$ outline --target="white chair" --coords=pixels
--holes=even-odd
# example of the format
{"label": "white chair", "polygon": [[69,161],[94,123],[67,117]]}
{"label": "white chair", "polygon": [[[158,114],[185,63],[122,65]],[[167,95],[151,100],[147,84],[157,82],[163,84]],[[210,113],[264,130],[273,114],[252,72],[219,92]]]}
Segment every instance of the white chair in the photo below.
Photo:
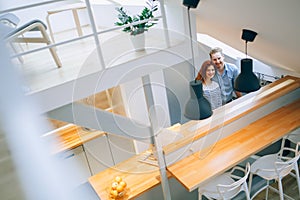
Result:
{"label": "white chair", "polygon": [[[246,182],[249,175],[250,169],[250,164],[248,163],[247,162],[245,170],[241,167],[237,166],[233,168],[230,172],[225,173],[215,178],[208,183],[198,188],[198,193],[199,197],[197,198],[200,200],[202,199],[202,195],[209,199],[221,199],[225,200],[227,199],[231,199],[236,196],[241,192],[244,191],[246,196],[246,200],[250,200],[250,196],[248,188],[247,182]],[[238,172],[239,172],[239,171],[243,173],[243,174],[244,175],[240,176],[233,174]]]}
{"label": "white chair", "polygon": [[[297,181],[299,193],[300,195],[300,184],[298,166],[297,160],[298,161],[300,155],[298,150],[299,142],[295,148],[285,147],[284,145],[287,138],[286,136],[282,141],[282,146],[280,151],[276,154],[272,154],[260,157],[256,161],[252,163],[251,168],[249,180],[249,191],[251,191],[251,187],[252,183],[253,175],[257,175],[266,180],[267,184],[263,187],[259,189],[256,193],[251,196],[251,200],[258,194],[262,191],[266,189],[266,199],[268,199],[268,195],[269,189],[280,194],[280,200],[284,200],[284,197],[288,199],[294,199],[283,193],[282,179],[293,171],[295,172],[294,176]],[[278,182],[278,186],[279,190],[276,189],[269,184],[271,180],[275,180]]]}
{"label": "white chair", "polygon": [[[19,23],[19,18],[15,15],[12,13],[7,13],[0,16],[0,39],[6,40],[7,42],[12,43],[44,43],[48,45],[52,44],[48,35],[46,31],[46,26],[42,21],[37,19],[33,20],[30,21],[20,26],[17,26],[18,21]],[[55,47],[50,47],[49,50],[58,68],[62,66],[61,62],[56,52],[56,51]],[[39,32],[40,34],[41,35],[31,36],[24,36],[29,32]]]}
{"label": "white chair", "polygon": [[[300,128],[296,129],[289,134],[283,139],[287,140],[286,139],[290,141],[295,144],[298,144],[296,143],[300,142]],[[283,144],[284,146],[284,143]]]}
{"label": "white chair", "polygon": [[[285,137],[284,138],[285,141],[287,140],[291,142],[293,144],[289,144],[289,146],[298,145],[296,144],[300,143],[300,128],[299,128],[297,129],[296,129],[289,134]],[[281,148],[283,148],[285,144],[285,143],[286,142],[282,142],[282,144]],[[295,177],[296,177],[296,174],[292,173],[289,174],[291,175]],[[300,189],[299,192],[300,194]]]}

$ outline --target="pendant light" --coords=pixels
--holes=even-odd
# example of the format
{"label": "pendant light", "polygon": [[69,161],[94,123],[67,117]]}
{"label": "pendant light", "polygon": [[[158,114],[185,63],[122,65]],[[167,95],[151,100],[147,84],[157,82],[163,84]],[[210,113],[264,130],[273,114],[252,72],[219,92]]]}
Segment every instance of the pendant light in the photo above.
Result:
{"label": "pendant light", "polygon": [[245,40],[245,50],[246,58],[241,60],[241,72],[235,80],[234,89],[241,92],[249,93],[257,90],[261,88],[260,87],[259,81],[257,77],[253,72],[253,63],[252,59],[248,58],[247,57],[247,43],[250,42],[254,41],[255,37],[256,37],[257,33],[251,30],[246,29],[242,29],[242,39]]}
{"label": "pendant light", "polygon": [[200,120],[205,119],[211,116],[212,114],[211,104],[209,102],[203,95],[203,93],[202,82],[199,80],[194,80],[190,82],[190,97],[187,103],[186,103],[184,115],[187,118],[193,120]]}
{"label": "pendant light", "polygon": [[[189,119],[194,120],[198,120],[205,119],[211,116],[212,115],[212,111],[211,106],[208,100],[204,97],[203,96],[203,91],[202,82],[198,80],[194,80],[190,82],[190,97],[185,106],[184,116]],[[192,38],[190,14],[190,8],[196,8],[200,0],[183,0],[183,5],[187,7],[188,15],[189,30],[191,51],[192,55],[192,60],[193,66],[195,70],[194,62],[193,43]],[[194,77],[196,73],[194,69]]]}
{"label": "pendant light", "polygon": [[183,5],[189,8],[196,8],[200,0],[183,0]]}

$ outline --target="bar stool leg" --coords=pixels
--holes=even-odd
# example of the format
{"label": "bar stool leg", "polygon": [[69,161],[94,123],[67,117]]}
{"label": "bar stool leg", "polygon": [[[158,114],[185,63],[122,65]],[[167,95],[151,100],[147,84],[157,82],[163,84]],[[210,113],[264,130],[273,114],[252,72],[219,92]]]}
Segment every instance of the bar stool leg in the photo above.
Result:
{"label": "bar stool leg", "polygon": [[77,9],[72,9],[72,13],[73,13],[74,20],[77,30],[78,35],[81,36],[83,35],[82,29],[80,23],[78,15]]}
{"label": "bar stool leg", "polygon": [[198,187],[198,200],[202,200],[202,193]]}
{"label": "bar stool leg", "polygon": [[268,199],[269,187],[269,180],[267,180],[266,194],[266,200]]}
{"label": "bar stool leg", "polygon": [[250,194],[251,194],[251,190],[252,184],[253,175],[250,171],[249,177],[248,188]]}
{"label": "bar stool leg", "polygon": [[245,190],[247,200],[251,200],[250,195],[250,193],[246,183],[243,184],[244,192]]}
{"label": "bar stool leg", "polygon": [[298,187],[299,196],[300,198],[300,181],[299,174],[298,165],[296,162],[294,167],[295,169],[296,178]]}
{"label": "bar stool leg", "polygon": [[[55,47],[51,47],[50,49],[49,47],[49,50],[58,68],[59,68],[63,65],[62,64],[56,52],[56,48]],[[52,44],[51,43],[51,41],[46,32],[45,28],[43,27],[41,27],[40,29],[42,36],[43,34],[44,42],[48,45]]]}
{"label": "bar stool leg", "polygon": [[281,177],[279,177],[278,182],[279,192],[280,196],[280,200],[284,200],[283,189],[282,182],[281,181]]}
{"label": "bar stool leg", "polygon": [[50,18],[49,20],[50,16],[49,13],[46,18],[47,23],[50,35],[51,39],[52,42],[55,43],[54,36],[53,37],[53,32],[50,22]]}

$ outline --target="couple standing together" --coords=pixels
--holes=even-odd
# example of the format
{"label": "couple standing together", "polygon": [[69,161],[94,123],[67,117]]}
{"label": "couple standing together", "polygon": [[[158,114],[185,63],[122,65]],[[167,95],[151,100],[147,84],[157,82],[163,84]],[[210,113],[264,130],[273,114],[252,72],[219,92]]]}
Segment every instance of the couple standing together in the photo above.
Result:
{"label": "couple standing together", "polygon": [[238,74],[238,69],[235,65],[228,63],[224,62],[224,55],[221,48],[215,48],[210,51],[209,55],[211,60],[208,60],[203,63],[197,75],[196,80],[202,81],[203,85],[203,95],[210,103],[213,110],[232,101],[233,93],[238,97],[243,95],[239,92],[234,90],[233,85],[234,87],[234,81]]}

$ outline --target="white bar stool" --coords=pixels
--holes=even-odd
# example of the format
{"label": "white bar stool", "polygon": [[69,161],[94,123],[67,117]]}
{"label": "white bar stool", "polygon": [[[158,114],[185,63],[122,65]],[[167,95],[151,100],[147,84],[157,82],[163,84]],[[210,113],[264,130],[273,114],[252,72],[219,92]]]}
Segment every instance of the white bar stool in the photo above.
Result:
{"label": "white bar stool", "polygon": [[[253,175],[257,175],[266,180],[267,184],[256,192],[251,198],[252,199],[258,194],[262,191],[266,189],[266,199],[268,199],[268,190],[270,189],[275,192],[279,193],[280,197],[280,200],[284,200],[284,198],[289,199],[294,199],[283,193],[282,178],[295,171],[295,177],[297,181],[299,193],[300,195],[300,181],[299,177],[298,164],[297,162],[300,156],[298,149],[298,143],[295,149],[290,148],[282,146],[281,150],[276,154],[272,154],[260,157],[256,161],[252,163],[250,175],[249,180],[249,191],[251,191],[252,179]],[[275,180],[278,182],[278,186],[279,190],[276,189],[269,185],[269,180]],[[286,138],[283,138],[282,143],[284,146]]]}
{"label": "white bar stool", "polygon": [[[250,165],[248,162],[245,169],[242,168],[238,166],[235,166],[230,172],[222,174],[223,175],[218,176],[204,185],[199,187],[198,190],[198,199],[200,200],[202,199],[202,195],[208,198],[209,199],[218,199],[226,200],[231,199],[236,196],[242,191],[246,192],[245,193],[246,200],[250,200],[250,196],[248,188],[247,182],[246,182],[249,175],[250,169]],[[243,176],[240,176],[233,174],[238,171],[243,172]]]}

